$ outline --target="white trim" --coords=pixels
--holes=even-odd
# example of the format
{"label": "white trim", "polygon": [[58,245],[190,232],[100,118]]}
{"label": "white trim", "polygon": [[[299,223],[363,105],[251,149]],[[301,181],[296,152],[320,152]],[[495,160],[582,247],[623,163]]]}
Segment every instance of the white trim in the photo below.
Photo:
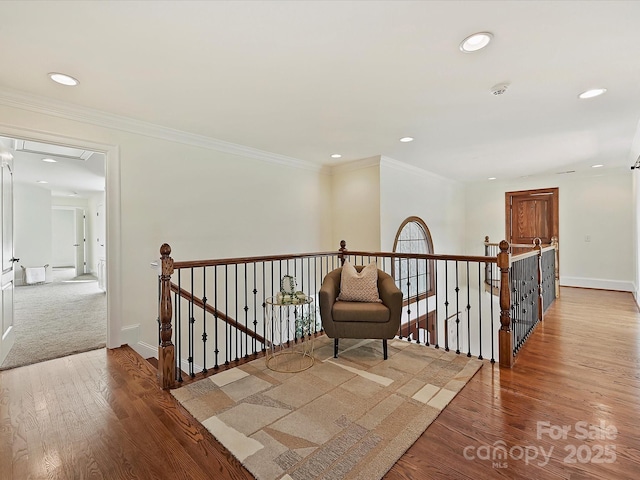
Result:
{"label": "white trim", "polygon": [[379,156],[375,156],[367,158],[351,161],[346,163],[338,164],[330,166],[330,174],[333,175],[341,174],[362,169],[369,168],[373,166],[379,166],[381,157]]}
{"label": "white trim", "polygon": [[158,358],[158,346],[154,346],[149,344],[145,342],[140,341],[136,343],[129,343],[128,345],[135,351],[144,359],[153,358]]}
{"label": "white trim", "polygon": [[616,280],[576,277],[560,276],[560,286],[574,287],[589,288],[616,291],[635,292],[635,288],[633,282]]}
{"label": "white trim", "polygon": [[134,325],[129,325],[122,328],[120,337],[122,341],[122,345],[126,344],[130,345],[134,345],[138,343],[140,335],[139,334],[140,328],[140,324],[132,324]]}
{"label": "white trim", "polygon": [[282,165],[318,172],[322,171],[322,166],[315,163],[291,157],[204,136],[190,133],[150,123],[71,104],[43,97],[36,96],[0,87],[0,104],[29,111],[108,128],[199,147]]}
{"label": "white trim", "polygon": [[[158,346],[154,346],[149,344],[145,342],[140,341],[136,343],[129,343],[129,346],[145,359],[152,358],[158,358]],[[189,372],[189,362],[185,359],[181,359],[180,363],[182,372]],[[202,366],[194,363],[193,368],[195,373],[199,373],[202,372],[203,368]],[[174,352],[177,352],[177,347],[174,346]]]}
{"label": "white trim", "polygon": [[423,169],[391,158],[383,155],[380,158],[380,165],[385,166],[414,175],[419,175],[442,182],[446,182],[452,184],[461,185],[461,182],[445,177]]}
{"label": "white trim", "polygon": [[121,272],[121,224],[120,163],[119,148],[113,145],[109,145],[61,135],[57,135],[37,130],[17,127],[0,123],[0,135],[4,136],[77,147],[104,153],[106,173],[105,178],[106,187],[107,219],[107,249],[106,253],[107,267],[107,348],[116,348],[122,345],[121,338],[122,321]]}

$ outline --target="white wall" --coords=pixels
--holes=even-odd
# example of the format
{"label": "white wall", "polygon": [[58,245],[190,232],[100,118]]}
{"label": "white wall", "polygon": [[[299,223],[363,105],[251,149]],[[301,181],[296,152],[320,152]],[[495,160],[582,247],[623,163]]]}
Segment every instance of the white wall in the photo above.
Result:
{"label": "white wall", "polygon": [[332,237],[331,250],[339,249],[341,239],[347,242],[347,249],[363,251],[380,251],[380,211],[381,207],[380,194],[380,160],[378,156],[354,162],[332,169],[331,211],[332,215]]}
{"label": "white wall", "polygon": [[[21,260],[16,264],[15,285],[22,285],[22,271],[21,266],[28,267],[35,267],[47,265],[52,265],[52,226],[51,195],[50,191],[39,187],[15,182],[14,189],[14,257]],[[47,281],[51,281],[51,268],[47,268]]]}
{"label": "white wall", "polygon": [[[55,137],[71,145],[88,146],[97,151],[102,144],[107,153],[107,226],[108,309],[110,322],[108,344],[111,348],[124,341],[139,349],[142,344],[157,346],[157,273],[149,268],[149,263],[159,257],[159,248],[164,241],[171,245],[175,260],[184,260],[317,251],[332,248],[329,200],[330,194],[330,177],[313,168],[265,156],[265,160],[256,159],[256,153],[247,148],[247,156],[225,152],[243,150],[216,148],[200,138],[178,135],[168,131],[161,136],[154,130],[146,133],[147,126],[129,122],[123,127],[110,117],[92,120],[90,115],[76,115],[54,105],[50,116],[47,108],[39,108],[30,103],[24,109],[0,104],[0,134],[50,141]],[[120,226],[113,222],[119,206]],[[142,134],[122,130],[130,127]]]}
{"label": "white wall", "polygon": [[560,284],[564,285],[630,291],[634,291],[635,273],[634,221],[633,212],[634,199],[631,172],[624,169],[604,169],[595,173],[582,175],[576,174],[531,178],[505,182],[495,181],[468,185],[466,191],[467,254],[483,254],[483,237],[488,234],[493,242],[505,238],[505,192],[540,188],[559,187]]}
{"label": "white wall", "polygon": [[401,223],[410,216],[417,216],[424,220],[431,233],[435,253],[450,254],[460,254],[464,252],[465,224],[464,207],[464,186],[459,183],[422,170],[418,169],[382,156],[380,176],[381,189],[380,238],[382,251],[392,251],[394,240]]}

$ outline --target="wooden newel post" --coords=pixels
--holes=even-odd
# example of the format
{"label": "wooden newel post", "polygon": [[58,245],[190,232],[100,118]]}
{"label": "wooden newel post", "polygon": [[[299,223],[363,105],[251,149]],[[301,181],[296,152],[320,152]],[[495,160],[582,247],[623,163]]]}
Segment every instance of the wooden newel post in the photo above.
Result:
{"label": "wooden newel post", "polygon": [[161,257],[160,294],[159,314],[160,322],[160,343],[158,349],[158,378],[162,389],[174,388],[175,384],[176,375],[175,354],[175,348],[172,342],[172,312],[171,289],[171,276],[174,270],[173,264],[173,260],[170,256],[171,252],[171,247],[165,243],[160,248]]}
{"label": "wooden newel post", "polygon": [[511,295],[509,277],[510,263],[509,244],[505,239],[499,243],[500,252],[497,256],[497,265],[500,271],[500,320],[501,326],[499,332],[499,363],[501,367],[511,368],[514,362],[513,347],[513,339],[511,327]]}
{"label": "wooden newel post", "polygon": [[346,241],[341,239],[339,253],[340,251],[339,257],[341,264],[341,266],[343,266],[346,259],[345,257],[347,252],[346,245]]}
{"label": "wooden newel post", "polygon": [[535,238],[534,240],[535,248],[538,252],[537,258],[537,262],[538,302],[538,320],[543,321],[544,304],[543,291],[542,261],[542,243],[540,238]]}

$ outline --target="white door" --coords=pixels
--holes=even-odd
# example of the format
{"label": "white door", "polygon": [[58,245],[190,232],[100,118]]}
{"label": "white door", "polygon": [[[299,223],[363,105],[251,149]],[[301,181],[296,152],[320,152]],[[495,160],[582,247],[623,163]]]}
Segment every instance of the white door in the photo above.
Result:
{"label": "white door", "polygon": [[0,298],[1,304],[0,313],[1,317],[0,364],[3,362],[13,345],[15,337],[13,307],[14,277],[14,262],[18,260],[13,258],[13,194],[12,190],[13,158],[11,154],[0,145],[0,157],[1,161],[0,178],[1,191],[0,196],[1,234],[0,238],[2,243],[1,250],[1,262],[2,270],[0,278]]}
{"label": "white door", "polygon": [[75,259],[76,277],[86,273],[86,232],[85,211],[80,208],[75,208],[75,241],[74,245],[75,249]]}

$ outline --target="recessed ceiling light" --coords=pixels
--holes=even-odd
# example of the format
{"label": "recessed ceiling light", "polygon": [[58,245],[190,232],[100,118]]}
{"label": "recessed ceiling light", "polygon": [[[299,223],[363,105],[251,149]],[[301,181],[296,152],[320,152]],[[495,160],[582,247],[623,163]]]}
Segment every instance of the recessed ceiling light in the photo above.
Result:
{"label": "recessed ceiling light", "polygon": [[68,196],[73,197],[78,195],[78,193],[77,192],[73,192],[67,195]]}
{"label": "recessed ceiling light", "polygon": [[485,47],[489,44],[492,39],[493,35],[488,32],[479,32],[471,35],[464,39],[461,43],[459,48],[462,52],[467,53],[471,53],[479,50]]}
{"label": "recessed ceiling light", "polygon": [[73,77],[61,73],[53,72],[48,74],[53,81],[62,85],[69,86],[75,86],[79,84],[79,81]]}
{"label": "recessed ceiling light", "polygon": [[410,142],[414,140],[414,138],[412,137],[406,136],[408,137],[404,137],[400,138],[400,142],[401,142],[405,143]]}
{"label": "recessed ceiling light", "polygon": [[605,93],[607,90],[606,88],[594,88],[596,89],[591,89],[583,92],[578,95],[579,99],[584,99],[593,98],[601,95]]}
{"label": "recessed ceiling light", "polygon": [[496,177],[489,177],[488,180],[493,181],[491,180],[496,180]]}
{"label": "recessed ceiling light", "polygon": [[46,184],[49,182],[42,180],[38,180],[37,183],[42,184]]}
{"label": "recessed ceiling light", "polygon": [[340,158],[343,156],[340,154],[333,154],[332,153],[331,158]]}
{"label": "recessed ceiling light", "polygon": [[50,158],[43,158],[42,160],[43,162],[52,163],[56,163],[58,162],[54,159]]}
{"label": "recessed ceiling light", "polygon": [[595,164],[597,165],[592,165],[592,168],[599,168],[605,166],[602,164]]}

